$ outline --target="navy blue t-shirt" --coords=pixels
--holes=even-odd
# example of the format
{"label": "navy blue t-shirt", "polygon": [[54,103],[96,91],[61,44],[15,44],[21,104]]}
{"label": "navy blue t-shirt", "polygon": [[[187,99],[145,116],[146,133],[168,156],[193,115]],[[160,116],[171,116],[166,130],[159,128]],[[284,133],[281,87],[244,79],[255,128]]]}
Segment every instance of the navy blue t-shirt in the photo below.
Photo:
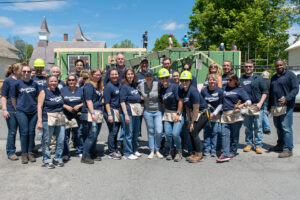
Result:
{"label": "navy blue t-shirt", "polygon": [[247,93],[252,102],[253,102],[252,91],[252,89],[251,84],[253,80],[253,76],[249,76],[245,75],[239,80],[241,81],[241,85],[242,85],[244,89]]}
{"label": "navy blue t-shirt", "polygon": [[226,86],[224,91],[223,98],[223,111],[226,111],[233,110],[235,105],[237,104],[240,99],[242,102],[243,103],[250,99],[246,91],[242,88],[232,88],[228,86]]}
{"label": "navy blue t-shirt", "polygon": [[31,114],[36,113],[37,109],[37,98],[39,93],[39,89],[37,83],[32,80],[27,81],[29,82],[24,82],[21,78],[20,80],[18,80],[12,88],[11,98],[16,98],[17,100],[16,110],[22,111],[26,113]]}
{"label": "navy blue t-shirt", "polygon": [[[70,87],[65,87],[61,89],[61,93],[63,97],[64,101],[64,105],[65,104],[69,106],[74,107],[77,105],[81,104],[83,101],[83,89],[78,87],[76,87],[75,92],[74,90],[73,94],[69,88]],[[75,111],[74,111],[71,113],[68,111],[64,109],[64,112],[67,117],[69,120],[77,116],[77,112]],[[81,109],[77,110],[80,111]]]}
{"label": "navy blue t-shirt", "polygon": [[45,88],[47,87],[47,81],[45,77],[41,76],[36,76],[32,79],[35,80],[33,81],[37,83],[39,90],[39,92]]}
{"label": "navy blue t-shirt", "polygon": [[121,103],[124,102],[126,103],[126,108],[129,115],[131,115],[131,111],[130,107],[128,103],[141,103],[141,97],[137,89],[136,88],[126,84],[122,84],[120,88],[120,101]]}
{"label": "navy blue t-shirt", "polygon": [[17,81],[17,80],[11,77],[7,77],[3,83],[1,91],[1,95],[6,97],[7,101],[6,105],[7,111],[14,111],[14,108],[11,101],[12,89],[13,85],[15,85]]}
{"label": "navy blue t-shirt", "polygon": [[121,84],[123,73],[127,67],[125,65],[123,69],[124,70],[120,70],[116,67],[118,66],[114,66],[110,68],[109,68],[106,73],[105,78],[103,84],[104,82],[104,86],[106,86],[110,80],[109,79],[109,74],[112,68],[113,69],[117,69],[119,73],[118,83]]}
{"label": "navy blue t-shirt", "polygon": [[120,107],[120,85],[118,82],[117,85],[112,84],[114,83],[109,82],[107,82],[109,83],[105,86],[103,94],[104,98],[104,103],[106,104],[110,104],[110,107],[113,109],[119,109]]}
{"label": "navy blue t-shirt", "polygon": [[184,91],[184,88],[182,87],[179,88],[179,97],[184,100],[184,106],[188,106],[188,108],[193,109],[193,104],[199,104],[199,111],[203,111],[204,110],[208,107],[206,102],[198,90],[198,89],[191,85],[188,90],[189,91]]}
{"label": "navy blue t-shirt", "polygon": [[205,100],[210,106],[211,112],[215,112],[213,111],[221,104],[223,104],[223,90],[217,86],[215,90],[209,90],[208,86],[201,91],[201,93],[202,95]]}
{"label": "navy blue t-shirt", "polygon": [[178,102],[180,98],[179,97],[178,92],[178,88],[179,86],[173,83],[171,83],[168,88],[161,88],[160,93],[162,100],[166,109],[174,111],[177,111],[178,107]]}
{"label": "navy blue t-shirt", "polygon": [[102,110],[102,95],[101,91],[99,91],[95,88],[94,87],[91,83],[86,83],[84,86],[83,90],[84,94],[84,98],[85,100],[84,105],[83,105],[85,110],[88,110],[86,102],[86,100],[92,100],[94,109],[97,110]]}
{"label": "navy blue t-shirt", "polygon": [[58,87],[60,90],[65,87],[66,87],[66,85],[64,81],[58,80]]}
{"label": "navy blue t-shirt", "polygon": [[227,74],[223,74],[222,77],[222,88],[224,89],[227,85]]}
{"label": "navy blue t-shirt", "polygon": [[45,96],[45,98],[43,106],[42,117],[42,121],[44,122],[48,121],[48,118],[47,113],[61,112],[63,111],[63,107],[64,101],[58,88],[55,89],[55,91],[52,91],[47,88],[44,88]]}

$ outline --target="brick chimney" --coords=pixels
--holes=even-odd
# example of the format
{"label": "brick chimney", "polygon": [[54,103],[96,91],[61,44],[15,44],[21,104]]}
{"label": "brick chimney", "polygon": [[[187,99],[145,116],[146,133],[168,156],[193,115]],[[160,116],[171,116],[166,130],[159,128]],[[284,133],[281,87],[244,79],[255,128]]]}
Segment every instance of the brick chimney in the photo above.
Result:
{"label": "brick chimney", "polygon": [[68,34],[65,33],[64,36],[64,41],[68,41]]}

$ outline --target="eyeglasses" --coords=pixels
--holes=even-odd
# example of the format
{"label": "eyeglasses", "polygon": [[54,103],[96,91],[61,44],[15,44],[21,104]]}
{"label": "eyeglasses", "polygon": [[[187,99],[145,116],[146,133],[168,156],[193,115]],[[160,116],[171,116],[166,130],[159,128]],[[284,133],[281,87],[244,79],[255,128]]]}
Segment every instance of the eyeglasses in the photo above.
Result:
{"label": "eyeglasses", "polygon": [[254,66],[244,66],[244,68],[252,68]]}
{"label": "eyeglasses", "polygon": [[83,80],[87,80],[89,78],[83,78]]}
{"label": "eyeglasses", "polygon": [[31,73],[31,71],[21,71],[24,73]]}
{"label": "eyeglasses", "polygon": [[75,65],[78,66],[84,66],[82,65]]}
{"label": "eyeglasses", "polygon": [[184,68],[184,71],[189,71],[189,68]]}
{"label": "eyeglasses", "polygon": [[208,68],[217,68],[217,66],[211,66]]}
{"label": "eyeglasses", "polygon": [[232,79],[227,79],[227,81],[232,82],[234,80]]}
{"label": "eyeglasses", "polygon": [[68,81],[77,81],[74,79],[68,79]]}

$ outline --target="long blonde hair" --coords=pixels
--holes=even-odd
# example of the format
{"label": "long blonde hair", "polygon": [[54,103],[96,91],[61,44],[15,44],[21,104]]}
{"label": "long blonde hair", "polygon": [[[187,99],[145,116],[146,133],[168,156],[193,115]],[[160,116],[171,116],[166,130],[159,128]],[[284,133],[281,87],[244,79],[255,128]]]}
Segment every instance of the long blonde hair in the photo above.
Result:
{"label": "long blonde hair", "polygon": [[6,78],[15,73],[14,72],[14,71],[19,70],[23,67],[24,64],[22,63],[15,63],[11,65],[9,65],[6,67],[6,71],[5,76]]}
{"label": "long blonde hair", "polygon": [[[100,69],[96,68],[95,68],[91,70],[89,78],[87,82],[90,82],[97,90],[102,92],[103,91],[103,87],[102,74]],[[99,71],[101,75],[100,78],[100,80],[96,83],[93,81],[92,80],[93,75],[97,72],[98,71]]]}

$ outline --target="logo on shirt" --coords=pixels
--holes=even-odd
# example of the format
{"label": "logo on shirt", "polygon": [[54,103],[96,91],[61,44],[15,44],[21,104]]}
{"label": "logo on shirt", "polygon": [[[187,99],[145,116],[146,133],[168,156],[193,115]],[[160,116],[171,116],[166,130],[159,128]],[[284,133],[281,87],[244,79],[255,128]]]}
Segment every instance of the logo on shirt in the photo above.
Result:
{"label": "logo on shirt", "polygon": [[96,94],[99,96],[101,96],[101,92],[97,90],[96,89]]}
{"label": "logo on shirt", "polygon": [[224,91],[224,95],[228,96],[231,95],[236,95],[238,93],[230,91],[228,92],[229,91]]}
{"label": "logo on shirt", "polygon": [[163,100],[167,99],[169,97],[174,93],[172,92],[168,92],[170,93],[166,93],[163,97]]}
{"label": "logo on shirt", "polygon": [[70,96],[66,96],[63,98],[71,102],[80,100],[82,98],[80,97]]}
{"label": "logo on shirt", "polygon": [[246,85],[251,84],[251,81],[249,80],[247,80],[242,82],[244,83],[242,84]]}
{"label": "logo on shirt", "polygon": [[212,93],[214,94],[210,94],[213,96],[218,96],[218,93]]}
{"label": "logo on shirt", "polygon": [[50,98],[49,100],[53,102],[58,102],[62,100],[62,97],[60,96],[58,97]]}
{"label": "logo on shirt", "polygon": [[189,97],[185,97],[184,99],[184,103],[187,103],[189,101]]}
{"label": "logo on shirt", "polygon": [[205,97],[205,101],[206,100],[209,102],[218,101],[219,99],[219,97]]}
{"label": "logo on shirt", "polygon": [[133,90],[132,89],[131,94],[134,95],[138,94],[138,90]]}
{"label": "logo on shirt", "polygon": [[35,81],[39,86],[43,86],[46,82],[45,80],[35,80]]}
{"label": "logo on shirt", "polygon": [[21,87],[20,92],[24,92],[28,93],[36,91],[36,89],[34,88],[22,88]]}
{"label": "logo on shirt", "polygon": [[119,90],[116,90],[115,93],[116,95],[119,94]]}

